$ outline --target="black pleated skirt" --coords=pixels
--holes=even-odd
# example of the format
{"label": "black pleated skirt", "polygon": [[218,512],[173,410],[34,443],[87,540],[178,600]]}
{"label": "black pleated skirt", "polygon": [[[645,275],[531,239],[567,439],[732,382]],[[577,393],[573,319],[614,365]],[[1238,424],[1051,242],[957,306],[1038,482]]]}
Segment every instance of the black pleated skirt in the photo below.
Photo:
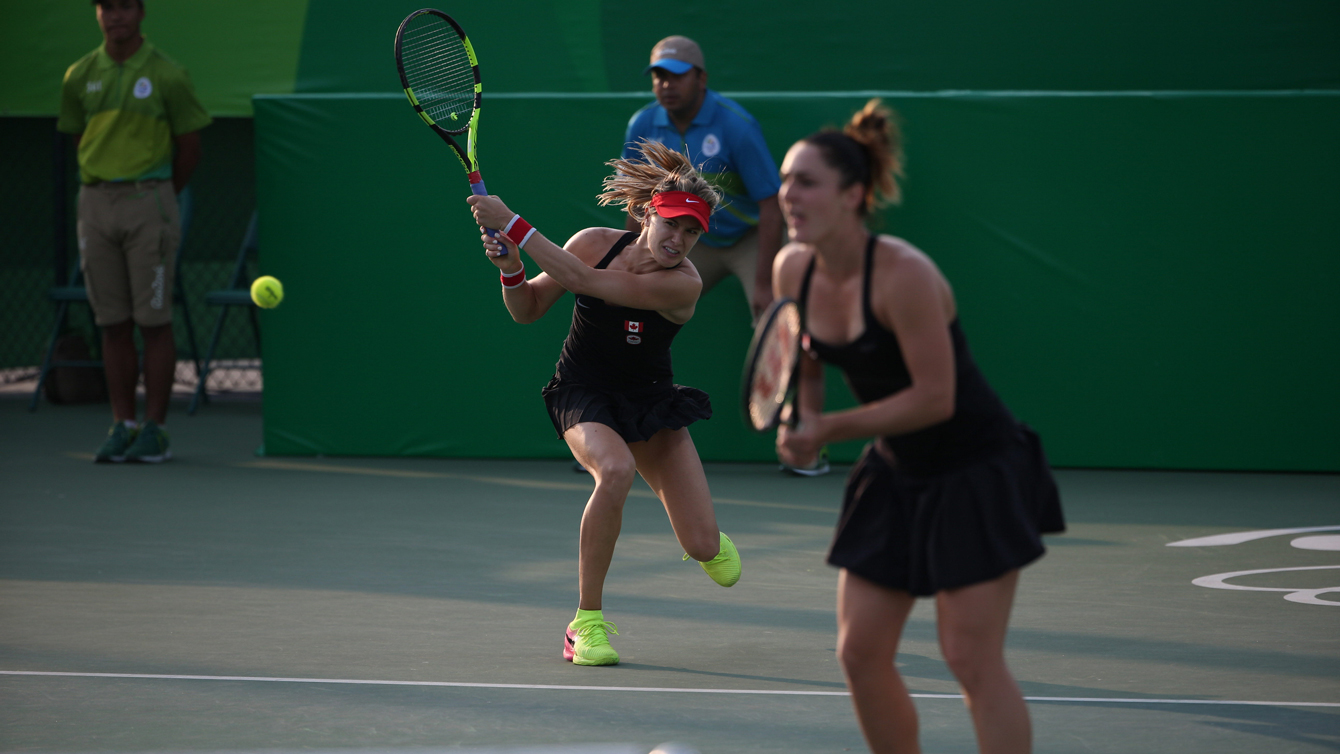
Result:
{"label": "black pleated skirt", "polygon": [[627,442],[647,441],[662,429],[676,430],[712,416],[709,394],[699,389],[678,385],[659,386],[641,391],[608,391],[577,382],[567,381],[557,374],[542,391],[551,420],[560,439],[570,427],[583,422],[601,423],[612,428]]}
{"label": "black pleated skirt", "polygon": [[851,471],[835,536],[827,562],[878,584],[920,596],[991,580],[1034,561],[1046,552],[1040,534],[1064,531],[1065,525],[1058,492],[1036,432],[1020,424],[1017,432],[1007,438],[1000,449],[951,471],[922,477],[898,468],[896,460],[877,443],[871,443]]}

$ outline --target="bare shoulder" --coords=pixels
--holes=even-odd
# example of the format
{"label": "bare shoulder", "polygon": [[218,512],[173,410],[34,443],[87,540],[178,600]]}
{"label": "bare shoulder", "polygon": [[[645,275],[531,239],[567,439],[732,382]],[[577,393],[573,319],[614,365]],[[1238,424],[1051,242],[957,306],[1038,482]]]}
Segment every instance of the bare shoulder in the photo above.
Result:
{"label": "bare shoulder", "polygon": [[564,249],[581,259],[590,266],[597,264],[615,243],[625,235],[626,231],[601,227],[592,227],[579,231],[571,237],[565,245]]}
{"label": "bare shoulder", "polygon": [[[952,316],[955,309],[952,292],[948,282],[930,256],[906,240],[894,236],[880,235],[877,242],[874,276],[877,290],[891,294],[882,304],[933,305],[943,309],[948,316]],[[876,308],[883,309],[877,293]]]}
{"label": "bare shoulder", "polygon": [[934,281],[943,282],[944,278],[938,267],[927,254],[906,240],[894,236],[880,235],[877,240],[875,266],[875,274],[889,284],[919,286]]}
{"label": "bare shoulder", "polygon": [[782,294],[794,298],[798,296],[803,276],[814,255],[813,249],[809,245],[794,243],[787,243],[778,253],[774,262],[774,277]]}

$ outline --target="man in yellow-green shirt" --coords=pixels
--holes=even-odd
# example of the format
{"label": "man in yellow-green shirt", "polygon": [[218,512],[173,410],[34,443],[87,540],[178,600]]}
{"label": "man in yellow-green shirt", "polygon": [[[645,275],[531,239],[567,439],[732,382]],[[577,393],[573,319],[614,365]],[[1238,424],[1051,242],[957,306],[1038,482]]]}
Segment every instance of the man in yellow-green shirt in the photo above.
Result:
{"label": "man in yellow-green shirt", "polygon": [[[176,363],[171,307],[176,248],[181,235],[176,194],[185,186],[201,157],[199,131],[212,121],[197,99],[186,71],[147,41],[139,29],[145,14],[143,0],[93,0],[104,43],[66,70],[57,130],[74,135],[83,186],[79,194],[78,233],[81,267],[96,323],[102,330],[102,352],[115,423],[95,458],[99,462],[160,462],[171,457],[164,429]],[[144,345],[145,421],[137,424],[135,392],[140,370],[133,335],[138,325]]]}

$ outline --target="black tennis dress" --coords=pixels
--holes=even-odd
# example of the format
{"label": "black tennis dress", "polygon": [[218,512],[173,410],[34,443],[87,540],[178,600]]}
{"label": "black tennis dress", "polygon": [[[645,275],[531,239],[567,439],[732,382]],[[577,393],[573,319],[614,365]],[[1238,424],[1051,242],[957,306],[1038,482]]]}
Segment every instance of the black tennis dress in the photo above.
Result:
{"label": "black tennis dress", "polygon": [[[614,306],[598,298],[577,294],[571,327],[556,367],[556,374],[542,391],[551,420],[560,438],[566,430],[581,422],[597,422],[611,427],[627,442],[646,441],[662,429],[676,430],[712,415],[709,396],[701,390],[673,384],[670,345],[681,327],[655,311]],[[639,234],[630,232],[623,236],[594,268],[603,270]]]}
{"label": "black tennis dress", "polygon": [[[990,580],[1038,559],[1045,551],[1040,534],[1064,531],[1060,499],[1037,434],[1016,420],[986,381],[973,360],[957,318],[949,325],[956,367],[955,414],[943,422],[905,434],[878,438],[868,445],[850,474],[828,562],[879,584],[920,596]],[[851,389],[861,403],[873,402],[911,386],[911,379],[895,334],[885,329],[872,313],[870,291],[876,238],[872,235],[866,249],[862,298],[864,330],[855,341],[838,347],[807,337],[807,348],[818,358],[841,368]],[[802,283],[799,302],[803,316],[814,268],[812,259]]]}

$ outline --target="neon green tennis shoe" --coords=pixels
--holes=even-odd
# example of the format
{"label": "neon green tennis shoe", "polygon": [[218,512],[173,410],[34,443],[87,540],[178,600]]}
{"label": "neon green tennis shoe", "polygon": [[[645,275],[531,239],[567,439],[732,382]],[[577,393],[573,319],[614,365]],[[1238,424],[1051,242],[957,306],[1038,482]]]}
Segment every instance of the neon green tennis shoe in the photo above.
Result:
{"label": "neon green tennis shoe", "polygon": [[[741,575],[741,561],[737,550],[730,538],[722,532],[720,536],[720,545],[718,554],[710,561],[700,562],[701,567],[715,582],[724,587],[729,587],[737,583]],[[688,560],[690,556],[686,553],[682,560]]]}
{"label": "neon green tennis shoe", "polygon": [[618,664],[619,660],[618,652],[609,644],[608,633],[618,634],[617,626],[611,622],[605,621],[601,611],[578,610],[576,616],[566,629],[563,658],[577,665],[597,666]]}

